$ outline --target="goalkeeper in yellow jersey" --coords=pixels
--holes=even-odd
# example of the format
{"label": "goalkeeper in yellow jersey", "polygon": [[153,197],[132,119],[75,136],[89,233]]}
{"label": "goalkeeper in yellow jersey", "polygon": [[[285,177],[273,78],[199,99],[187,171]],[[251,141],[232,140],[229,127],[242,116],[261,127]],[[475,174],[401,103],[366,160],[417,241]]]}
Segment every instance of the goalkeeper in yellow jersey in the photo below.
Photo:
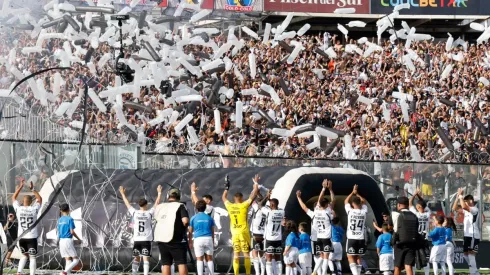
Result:
{"label": "goalkeeper in yellow jersey", "polygon": [[244,259],[244,264],[247,275],[251,275],[251,263],[249,254],[251,247],[250,243],[251,239],[247,218],[249,207],[254,200],[258,192],[259,188],[258,182],[260,178],[257,174],[253,179],[254,183],[253,190],[247,200],[243,202],[243,194],[239,192],[234,195],[234,204],[227,199],[230,182],[227,175],[225,179],[225,189],[222,196],[222,199],[230,217],[230,230],[232,235],[232,239],[234,254],[233,262],[234,274],[239,275],[239,257],[242,252]]}

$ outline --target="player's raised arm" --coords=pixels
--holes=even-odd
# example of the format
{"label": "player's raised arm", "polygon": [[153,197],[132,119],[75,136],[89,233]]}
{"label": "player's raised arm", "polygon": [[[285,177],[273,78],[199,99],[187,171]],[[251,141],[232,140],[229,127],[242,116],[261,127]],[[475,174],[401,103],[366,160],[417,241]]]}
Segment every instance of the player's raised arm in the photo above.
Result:
{"label": "player's raised arm", "polygon": [[459,188],[458,191],[458,196],[459,202],[462,208],[467,211],[470,212],[472,211],[470,211],[470,207],[464,200],[464,196],[462,195],[463,193],[463,188]]}
{"label": "player's raised arm", "polygon": [[458,209],[459,199],[460,189],[462,188],[458,188],[458,191],[454,200],[454,202],[452,208],[453,211],[457,211]]}
{"label": "player's raised arm", "polygon": [[357,195],[357,185],[354,185],[353,190],[346,198],[344,201],[344,205],[346,205],[350,204],[351,197],[354,195]]}
{"label": "player's raised arm", "polygon": [[160,185],[158,185],[157,190],[157,194],[158,194],[153,207],[154,208],[158,205],[160,204],[162,191],[162,186]]}
{"label": "player's raised arm", "polygon": [[321,200],[323,199],[325,191],[328,187],[328,181],[326,178],[324,181],[323,179],[322,185],[322,189],[318,198],[316,206],[317,205],[319,205]]}
{"label": "player's raised arm", "polygon": [[16,189],[12,197],[12,201],[15,202],[17,200],[18,196],[23,188],[24,187],[24,183],[25,181],[26,180],[22,179],[19,185]]}
{"label": "player's raised arm", "polygon": [[199,199],[196,193],[198,189],[195,183],[194,181],[191,185],[191,199],[194,206]]}
{"label": "player's raised arm", "polygon": [[225,203],[229,202],[227,198],[229,187],[230,189],[230,184],[229,177],[230,176],[226,175],[225,180],[225,188],[222,195],[222,201]]}
{"label": "player's raised arm", "polygon": [[249,197],[249,201],[253,201],[257,195],[259,190],[259,185],[258,183],[260,179],[260,177],[257,173],[253,179],[254,185],[253,184],[253,189]]}
{"label": "player's raised arm", "polygon": [[301,191],[299,190],[297,190],[296,195],[299,203],[301,207],[305,213],[308,213],[309,209],[308,208],[303,201],[301,197]]}
{"label": "player's raised arm", "polygon": [[332,181],[328,180],[328,187],[330,194],[331,206],[333,210],[335,203],[335,195],[333,191],[333,185]]}
{"label": "player's raised arm", "polygon": [[34,188],[33,182],[31,180],[29,187],[30,191],[33,192],[34,196],[35,196],[38,203],[39,204],[41,205],[42,203],[42,197],[40,195]]}
{"label": "player's raised arm", "polygon": [[128,209],[132,207],[131,206],[127,198],[125,193],[126,189],[122,186],[120,186],[119,189],[119,191],[123,200],[123,201]]}

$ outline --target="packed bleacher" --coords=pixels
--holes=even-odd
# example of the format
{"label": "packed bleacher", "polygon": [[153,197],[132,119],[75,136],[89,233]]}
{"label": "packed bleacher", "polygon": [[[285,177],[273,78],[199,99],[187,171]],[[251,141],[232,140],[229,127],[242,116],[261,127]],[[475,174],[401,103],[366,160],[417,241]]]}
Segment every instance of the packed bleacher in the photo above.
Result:
{"label": "packed bleacher", "polygon": [[[293,49],[296,44],[292,40],[300,42],[304,48],[290,65],[286,60],[290,53],[285,45],[270,41],[266,43],[246,36],[243,48],[235,52],[231,49],[224,54],[232,61],[233,69],[196,77],[177,64],[175,71],[191,77],[170,76],[170,89],[151,85],[141,87],[139,99],[132,93],[122,93],[123,112],[129,127],[122,127],[112,103],[102,98],[108,110],[103,113],[89,98],[87,108],[87,135],[101,143],[123,143],[136,142],[146,145],[146,150],[167,153],[191,153],[224,154],[297,158],[345,158],[350,159],[478,162],[487,161],[490,145],[488,141],[490,112],[488,84],[481,78],[490,79],[489,44],[477,44],[451,45],[449,52],[445,42],[412,41],[408,52],[404,40],[386,41],[379,43],[383,51],[375,50],[370,54],[365,53],[376,40],[342,42],[337,35],[308,34],[283,41]],[[15,92],[35,114],[77,131],[69,122],[83,120],[84,107],[83,99],[74,112],[57,116],[56,111],[63,102],[71,102],[84,93],[84,82],[98,94],[116,85],[113,57],[103,66],[96,65],[105,54],[118,55],[107,42],[100,42],[92,57],[96,72],[88,68],[83,61],[90,42],[76,47],[69,42],[70,49],[80,60],[71,62],[72,71],[61,71],[62,81],[60,94],[43,103],[34,96],[28,85],[21,85]],[[2,89],[10,89],[16,77],[7,69],[14,66],[25,75],[46,68],[60,66],[56,51],[67,48],[60,39],[44,39],[41,53],[23,53],[22,48],[35,46],[37,40],[24,31],[4,27],[0,44],[2,60],[0,85]],[[198,65],[215,51],[208,47],[195,45],[184,45],[183,52]],[[202,102],[176,102],[172,92],[187,89],[204,96]],[[313,132],[315,126],[323,126],[339,135],[340,142],[322,137],[321,146],[309,146],[319,137]],[[199,142],[191,142],[187,127],[177,134],[174,127],[190,113],[192,117],[188,125],[194,128]],[[150,122],[168,107],[179,112],[177,119],[168,117],[162,122],[152,126]],[[53,93],[54,70],[35,77],[43,83],[46,91]],[[126,49],[125,55],[145,64],[150,61],[135,58],[142,52],[137,44]],[[209,91],[218,80],[221,87],[217,104],[210,104]],[[239,99],[243,104],[243,128],[236,128],[236,104]],[[210,37],[219,48],[227,42],[228,34],[220,33]],[[280,101],[259,88],[266,82],[277,92]],[[252,79],[249,56],[252,50],[255,54],[256,74]],[[453,146],[447,147],[436,130],[441,128]],[[214,108],[219,110],[221,131],[215,129]],[[274,128],[293,130],[289,135],[272,134]],[[440,76],[449,63],[453,65],[446,78]],[[415,68],[410,68],[404,58],[410,54]],[[335,51],[336,57],[324,54],[330,47]],[[303,127],[296,127],[311,123],[313,128]],[[350,140],[352,148],[344,144]]]}

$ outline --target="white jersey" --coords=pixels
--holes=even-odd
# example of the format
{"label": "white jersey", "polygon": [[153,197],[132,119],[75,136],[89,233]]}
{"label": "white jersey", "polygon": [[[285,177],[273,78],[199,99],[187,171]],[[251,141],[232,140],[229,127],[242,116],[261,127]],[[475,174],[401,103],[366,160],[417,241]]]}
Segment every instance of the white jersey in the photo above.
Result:
{"label": "white jersey", "polygon": [[470,237],[476,239],[480,239],[481,235],[480,236],[479,223],[479,211],[477,207],[473,206],[474,207],[470,207],[470,211],[464,210],[464,237]]}
{"label": "white jersey", "polygon": [[214,219],[215,211],[213,206],[209,205],[206,205],[206,209],[205,209],[204,213],[207,214],[213,218],[214,221]]}
{"label": "white jersey", "polygon": [[[38,211],[40,210],[41,206],[37,201],[31,206],[21,206],[18,201],[13,201],[13,205],[18,221],[18,236],[21,236],[21,234],[34,224],[37,220]],[[23,236],[22,239],[36,239],[39,235],[37,226],[32,228],[30,232]]]}
{"label": "white jersey", "polygon": [[333,217],[332,209],[329,206],[327,209],[323,209],[316,208],[314,211],[308,210],[307,214],[312,220],[312,232],[315,231],[317,239],[331,239],[331,221]]}
{"label": "white jersey", "polygon": [[273,210],[267,206],[262,208],[262,213],[266,215],[266,220],[264,237],[266,241],[282,241],[282,222],[285,216],[284,210],[281,209]]}
{"label": "white jersey", "polygon": [[266,220],[266,215],[263,213],[261,208],[256,204],[255,203],[252,207],[252,215],[251,230],[252,234],[257,235],[264,235]]}
{"label": "white jersey", "polygon": [[353,209],[349,204],[345,204],[345,210],[348,216],[347,233],[347,239],[360,240],[365,240],[365,223],[367,215],[368,209],[367,205],[363,205],[361,209]]}
{"label": "white jersey", "polygon": [[152,223],[154,215],[154,208],[147,210],[136,210],[131,206],[128,211],[132,215],[133,219],[133,242],[142,241],[153,241]]}
{"label": "white jersey", "polygon": [[419,213],[416,209],[415,207],[411,206],[409,210],[412,212],[417,216],[419,224],[418,233],[420,234],[424,234],[427,238],[428,236],[428,234],[429,230],[431,213],[429,208],[424,209],[424,213]]}

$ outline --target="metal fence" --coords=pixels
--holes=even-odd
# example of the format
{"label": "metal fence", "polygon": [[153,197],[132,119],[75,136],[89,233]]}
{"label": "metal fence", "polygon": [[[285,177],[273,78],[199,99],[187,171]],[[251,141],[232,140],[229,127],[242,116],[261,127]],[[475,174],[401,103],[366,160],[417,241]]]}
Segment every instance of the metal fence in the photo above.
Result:
{"label": "metal fence", "polygon": [[5,194],[12,193],[15,187],[17,177],[29,178],[40,183],[55,172],[76,169],[191,169],[233,168],[288,166],[348,167],[364,171],[376,179],[389,204],[397,197],[402,195],[411,196],[419,186],[434,213],[450,215],[454,215],[458,224],[462,226],[462,213],[450,211],[458,188],[465,188],[465,194],[472,194],[479,203],[479,207],[484,215],[481,221],[484,240],[490,240],[490,223],[485,217],[490,217],[490,166],[479,164],[431,163],[395,162],[348,160],[299,159],[225,156],[212,156],[200,154],[188,155],[146,153],[136,145],[119,146],[111,145],[83,145],[79,152],[79,144],[35,143],[21,142],[11,142],[3,141],[0,145],[0,160],[4,184],[2,190]]}

